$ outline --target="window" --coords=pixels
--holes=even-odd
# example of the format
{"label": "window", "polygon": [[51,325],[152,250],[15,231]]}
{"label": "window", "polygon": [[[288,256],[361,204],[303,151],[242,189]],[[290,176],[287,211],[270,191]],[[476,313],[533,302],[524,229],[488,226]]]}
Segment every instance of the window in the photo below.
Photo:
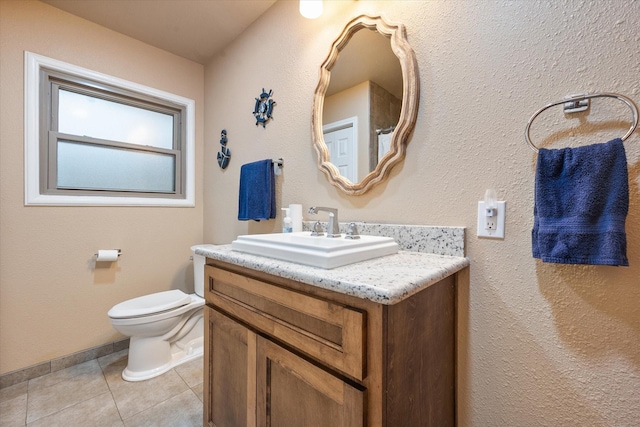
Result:
{"label": "window", "polygon": [[25,196],[27,205],[112,205],[194,206],[194,101],[27,52],[25,59],[25,121]]}

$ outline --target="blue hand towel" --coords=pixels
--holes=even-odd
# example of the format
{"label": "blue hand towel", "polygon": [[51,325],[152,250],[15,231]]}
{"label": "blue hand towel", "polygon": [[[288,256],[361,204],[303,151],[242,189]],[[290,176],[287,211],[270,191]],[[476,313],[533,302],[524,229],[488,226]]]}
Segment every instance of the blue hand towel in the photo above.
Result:
{"label": "blue hand towel", "polygon": [[274,173],[271,159],[263,160],[246,164],[241,167],[240,177],[239,200],[238,220],[267,220],[276,217],[275,188],[275,184]]}
{"label": "blue hand towel", "polygon": [[627,266],[625,222],[629,204],[627,162],[623,142],[619,138],[605,143],[575,148],[553,149],[540,149],[538,154],[535,189],[534,224],[532,235],[533,256],[547,262],[559,263]]}

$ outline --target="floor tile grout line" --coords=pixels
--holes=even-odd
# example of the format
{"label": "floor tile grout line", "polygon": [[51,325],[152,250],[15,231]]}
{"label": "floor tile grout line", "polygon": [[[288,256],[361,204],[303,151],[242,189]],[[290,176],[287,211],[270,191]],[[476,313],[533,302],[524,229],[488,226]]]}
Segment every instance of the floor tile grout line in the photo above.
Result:
{"label": "floor tile grout line", "polygon": [[[83,364],[87,364],[95,361],[98,366],[101,370],[96,358],[76,365],[46,374],[39,377],[34,378],[27,380],[27,392],[31,392],[31,382],[45,377],[48,375],[50,376],[56,373],[60,372],[65,369],[70,369],[74,367],[77,367]],[[49,388],[55,386],[60,383],[70,381],[79,376],[85,374],[80,372],[70,377],[64,378],[52,384],[44,386],[39,389],[44,389]]]}
{"label": "floor tile grout line", "polygon": [[[121,418],[124,424],[125,420],[129,420],[133,417],[142,413],[148,410],[155,408],[160,405],[174,398],[182,393],[187,390],[185,390],[184,391],[177,394],[169,397],[162,401],[158,402],[152,406],[151,406],[140,411],[126,418],[122,418],[122,415]],[[168,371],[160,375],[164,375],[172,371],[180,378],[187,387],[187,389],[192,391],[189,386],[186,382],[179,374],[175,369],[176,368],[173,368]]]}
{"label": "floor tile grout line", "polygon": [[118,413],[119,418],[120,420],[123,424],[124,426],[124,420],[121,413],[114,396],[113,397],[113,393],[110,388],[110,392],[109,392],[115,408]]}
{"label": "floor tile grout line", "polygon": [[[102,366],[98,357],[95,361],[99,367],[99,371],[97,370],[88,372],[78,373],[68,378],[65,378],[54,383],[41,388],[37,388],[29,387],[30,380],[26,380],[26,392],[23,394],[26,395],[25,411],[23,419],[23,426],[28,426],[27,422],[29,419],[29,402],[34,398],[34,394],[40,390],[44,390],[59,384],[74,380],[79,376],[88,374],[90,379],[94,382],[99,376],[108,387],[105,391],[80,400],[62,408],[58,408],[55,412],[41,416],[31,421],[33,423],[44,418],[56,415],[63,411],[72,410],[77,406],[104,393],[108,393],[116,409],[120,422],[126,427],[126,421],[130,421],[132,417],[136,416],[148,410],[152,411],[160,405],[166,404],[170,400],[182,395],[185,391],[189,390],[191,394],[190,396],[202,401],[199,397],[198,392],[191,387],[187,379],[191,377],[188,370],[183,370],[183,375],[175,368],[171,369],[185,387],[183,391],[168,397],[160,402],[156,402],[153,406],[149,407],[129,416],[125,419],[122,415],[121,410],[118,406],[112,385],[107,379],[105,369],[111,365],[109,364]],[[199,384],[194,385],[194,387],[202,386],[203,382]],[[37,410],[37,408],[32,409]]]}
{"label": "floor tile grout line", "polygon": [[105,373],[105,369],[98,361],[98,365],[100,368],[103,377],[107,385],[107,387],[111,396],[111,398],[118,413],[120,420],[123,424],[124,426],[124,419],[121,412],[119,407],[118,406],[110,384]]}
{"label": "floor tile grout line", "polygon": [[30,397],[29,394],[28,381],[30,380],[27,380],[27,384],[26,399],[25,406],[24,421],[23,425],[25,426],[27,425],[28,415],[29,401]]}
{"label": "floor tile grout line", "polygon": [[[0,390],[18,384],[66,369],[89,361],[98,359],[129,348],[129,338],[125,338],[113,342],[93,347],[74,353],[66,355],[13,371],[0,375]],[[66,359],[78,358],[79,355],[82,361],[76,363],[72,363],[67,366],[53,370],[52,362],[57,363]],[[25,373],[46,365],[48,365],[46,372],[30,377]],[[22,381],[15,383],[7,384],[6,379],[14,375],[22,376],[26,374],[27,378]],[[97,355],[104,347],[111,347],[111,351],[105,354]],[[95,356],[87,356],[86,360],[81,355],[95,354]]]}
{"label": "floor tile grout line", "polygon": [[[49,416],[59,413],[64,410],[68,409],[92,399],[103,393],[101,393],[87,397],[70,405],[60,408],[56,411],[52,413],[44,415],[29,422],[29,404],[28,406],[31,391],[29,391],[29,386],[27,389],[27,404],[25,418],[25,426],[28,426],[28,424]],[[42,390],[50,388],[59,384],[65,382],[71,381],[77,377],[82,374],[78,374],[69,378],[65,378],[65,379],[54,384],[50,385],[38,390]],[[98,367],[100,367],[100,373],[113,399],[113,395],[110,388],[103,371],[98,362]],[[33,392],[37,391],[37,390],[33,390]]]}
{"label": "floor tile grout line", "polygon": [[[139,413],[143,412],[148,409],[155,407],[156,405],[149,407],[151,408],[146,408],[131,415],[126,418],[124,417],[123,416],[118,405],[114,395],[110,384],[106,377],[105,370],[106,369],[99,364],[100,368],[103,376],[107,384],[110,393],[121,421],[124,425],[125,424],[125,420],[127,420],[134,416],[138,415]],[[109,366],[110,365],[105,365],[105,367]]]}
{"label": "floor tile grout line", "polygon": [[[90,398],[79,401],[73,404],[60,409],[50,414],[45,415],[39,418],[33,420],[28,423],[27,422],[25,418],[25,423],[24,425],[28,427],[32,423],[47,417],[53,416],[60,413],[61,412],[75,407],[79,405],[97,397],[103,394],[104,394],[108,393],[111,397],[113,400],[113,395],[109,390],[108,392],[98,393],[100,394],[90,397]],[[122,420],[121,416],[120,419]]]}

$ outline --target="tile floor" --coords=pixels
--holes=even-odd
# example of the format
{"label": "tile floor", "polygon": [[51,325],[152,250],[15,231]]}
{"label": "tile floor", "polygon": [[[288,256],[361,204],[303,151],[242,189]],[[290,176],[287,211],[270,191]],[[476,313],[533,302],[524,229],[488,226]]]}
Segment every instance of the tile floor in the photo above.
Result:
{"label": "tile floor", "polygon": [[58,427],[81,426],[112,426],[137,427],[148,426],[177,427],[202,426],[203,372],[203,362],[201,357],[177,367],[158,377],[140,382],[126,382],[120,376],[127,362],[127,349],[5,388],[0,391],[0,426]]}

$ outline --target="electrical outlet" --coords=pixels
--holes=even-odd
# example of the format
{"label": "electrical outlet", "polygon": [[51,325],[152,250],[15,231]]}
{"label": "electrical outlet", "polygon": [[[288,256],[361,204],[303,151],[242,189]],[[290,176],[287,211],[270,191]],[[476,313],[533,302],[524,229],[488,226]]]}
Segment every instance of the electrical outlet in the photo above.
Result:
{"label": "electrical outlet", "polygon": [[485,207],[485,203],[479,200],[478,205],[477,234],[478,237],[496,238],[500,239],[504,238],[505,223],[506,201],[500,201],[496,202],[496,213],[492,216],[488,216]]}
{"label": "electrical outlet", "polygon": [[497,209],[496,209],[492,216],[488,216],[488,212],[485,212],[486,216],[484,222],[485,220],[485,226],[483,227],[487,230],[494,231],[497,229]]}

